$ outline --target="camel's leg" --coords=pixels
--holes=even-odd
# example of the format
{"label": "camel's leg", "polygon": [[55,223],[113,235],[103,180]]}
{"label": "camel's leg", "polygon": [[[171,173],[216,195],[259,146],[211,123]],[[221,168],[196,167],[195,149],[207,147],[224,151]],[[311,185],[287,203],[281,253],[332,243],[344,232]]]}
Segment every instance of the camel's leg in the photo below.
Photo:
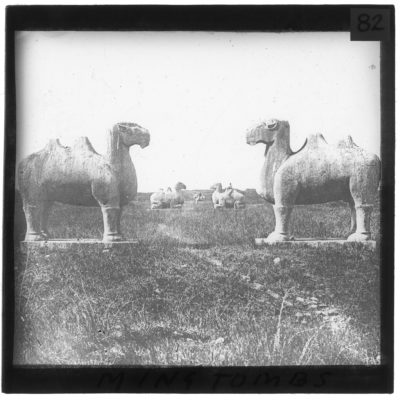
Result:
{"label": "camel's leg", "polygon": [[119,213],[119,215],[117,215],[117,231],[121,236],[122,237],[121,225],[121,221],[123,209],[121,205]]}
{"label": "camel's leg", "polygon": [[43,203],[42,208],[40,224],[40,232],[45,238],[49,238],[51,236],[50,235],[48,231],[48,220],[53,204],[53,202],[47,201]]}
{"label": "camel's leg", "polygon": [[370,220],[373,207],[374,196],[375,196],[379,181],[379,168],[376,168],[373,164],[370,167],[354,171],[354,175],[350,177],[349,185],[354,204],[356,217],[356,230],[348,238],[349,241],[363,241],[371,239]]}
{"label": "camel's leg", "polygon": [[113,207],[102,205],[101,208],[103,216],[104,229],[103,240],[105,242],[110,242],[123,240],[119,230],[119,222],[121,214],[121,207]]}
{"label": "camel's leg", "polygon": [[284,174],[278,172],[275,176],[274,181],[274,193],[275,203],[274,207],[275,221],[275,230],[268,236],[267,241],[269,242],[286,241],[294,239],[289,236],[289,226],[291,213],[299,191],[299,186],[296,180],[290,179],[288,180]]}
{"label": "camel's leg", "polygon": [[372,214],[373,204],[361,204],[359,205],[355,205],[356,223],[356,228],[355,232],[351,234],[348,238],[349,241],[365,241],[371,239],[370,222],[371,212]]}
{"label": "camel's leg", "polygon": [[349,204],[351,216],[351,220],[350,233],[354,233],[356,230],[357,225],[356,220],[356,212],[355,208],[354,203],[353,201],[350,201]]}
{"label": "camel's leg", "polygon": [[42,210],[42,205],[31,205],[24,202],[23,207],[26,219],[27,229],[25,237],[25,241],[39,241],[44,239],[40,232],[40,222]]}
{"label": "camel's leg", "polygon": [[268,236],[267,241],[270,242],[287,241],[292,239],[289,236],[289,227],[290,217],[293,207],[291,206],[278,206],[274,205],[275,222],[275,230]]}
{"label": "camel's leg", "polygon": [[113,175],[105,175],[102,180],[99,180],[92,182],[92,192],[93,196],[98,202],[102,210],[104,230],[103,237],[103,242],[110,242],[123,240],[119,229],[119,224],[121,215],[120,198],[118,182]]}

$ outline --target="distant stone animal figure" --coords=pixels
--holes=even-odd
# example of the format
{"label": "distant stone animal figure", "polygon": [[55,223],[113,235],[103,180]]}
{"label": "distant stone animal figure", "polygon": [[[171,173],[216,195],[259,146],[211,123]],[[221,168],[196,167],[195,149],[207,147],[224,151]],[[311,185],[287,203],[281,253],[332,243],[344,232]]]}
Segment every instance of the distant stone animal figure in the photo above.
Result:
{"label": "distant stone animal figure", "polygon": [[220,208],[236,208],[236,209],[245,207],[245,197],[244,192],[238,189],[234,189],[231,184],[226,188],[224,190],[221,183],[216,183],[209,188],[215,191],[212,193],[212,201],[215,209]]}
{"label": "distant stone animal figure", "polygon": [[173,197],[173,192],[171,188],[172,187],[168,187],[165,193],[165,199],[167,206],[167,208],[171,208],[171,204]]}
{"label": "distant stone animal figure", "polygon": [[229,191],[230,196],[233,200],[233,204],[234,208],[238,209],[241,208],[245,208],[246,205],[245,200],[245,192],[235,188],[231,188],[233,189],[228,189]]}
{"label": "distant stone animal figure", "polygon": [[[167,195],[163,188],[159,188],[157,192],[153,193],[150,197],[150,201],[151,209],[159,209],[170,208],[170,201],[167,201]],[[172,192],[171,188],[166,189],[168,193],[168,197],[170,196],[169,192],[173,193]]]}
{"label": "distant stone animal figure", "polygon": [[288,122],[272,119],[248,131],[246,141],[251,145],[262,143],[266,145],[265,160],[261,173],[261,187],[258,192],[267,201],[274,204],[274,209],[276,222],[275,229],[268,237],[268,242],[291,240],[288,233],[291,212],[294,205],[318,204],[333,201],[343,200],[349,204],[351,212],[351,233],[347,240],[356,241],[363,241],[371,239],[370,224],[370,218],[380,179],[380,160],[376,155],[368,153],[356,145],[350,136],[345,140],[340,141],[336,146],[328,144],[320,133],[308,136],[305,145],[295,154],[290,148],[290,127]]}
{"label": "distant stone animal figure", "polygon": [[193,196],[195,203],[196,204],[201,201],[204,201],[205,200],[205,196],[200,192],[201,193],[197,193]]}
{"label": "distant stone animal figure", "polygon": [[184,196],[182,190],[186,189],[186,185],[179,181],[174,187],[173,191],[169,186],[165,192],[162,189],[157,192],[153,193],[150,197],[150,205],[151,209],[177,208],[181,208],[184,203]]}
{"label": "distant stone animal figure", "polygon": [[214,183],[210,188],[210,189],[215,191],[212,193],[212,199],[213,205],[215,209],[226,207],[226,202],[228,201],[229,203],[229,192],[228,192],[222,188],[222,184],[220,183]]}
{"label": "distant stone animal figure", "polygon": [[149,145],[150,137],[149,132],[144,128],[134,123],[123,122],[115,124],[109,133],[107,154],[104,156],[97,153],[92,146],[87,137],[79,138],[72,147],[65,147],[61,145],[58,139],[50,141],[44,149],[29,156],[20,162],[18,170],[19,189],[21,194],[27,224],[26,241],[36,241],[48,238],[47,224],[50,211],[54,202],[85,206],[100,206],[103,214],[104,232],[103,241],[110,242],[122,240],[120,221],[123,206],[127,204],[137,196],[137,179],[135,169],[129,153],[129,148],[133,145],[138,145],[143,148]]}

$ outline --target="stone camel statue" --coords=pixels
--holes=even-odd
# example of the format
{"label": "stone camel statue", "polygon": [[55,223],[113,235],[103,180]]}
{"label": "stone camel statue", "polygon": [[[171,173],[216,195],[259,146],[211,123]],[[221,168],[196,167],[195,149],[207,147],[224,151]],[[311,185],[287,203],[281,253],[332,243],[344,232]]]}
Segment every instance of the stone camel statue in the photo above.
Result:
{"label": "stone camel statue", "polygon": [[181,182],[177,182],[173,190],[169,186],[165,192],[163,189],[161,189],[150,196],[150,208],[153,209],[176,208],[181,208],[184,203],[184,196],[182,190],[186,189],[186,185]]}
{"label": "stone camel statue", "polygon": [[133,145],[139,145],[143,148],[149,145],[150,138],[149,131],[134,123],[123,122],[115,124],[109,133],[107,154],[104,156],[97,153],[92,146],[87,137],[82,137],[77,140],[72,147],[65,147],[61,145],[58,139],[50,141],[44,149],[29,156],[21,161],[18,168],[18,180],[27,224],[26,241],[35,241],[47,239],[49,235],[47,228],[47,223],[50,211],[54,202],[84,206],[100,206],[103,216],[104,229],[103,242],[110,242],[122,240],[120,221],[123,206],[135,198],[137,193],[137,181],[135,169],[129,153],[129,148]]}
{"label": "stone camel statue", "polygon": [[295,153],[290,150],[290,127],[288,122],[274,119],[263,123],[248,131],[246,140],[249,145],[261,143],[266,144],[265,160],[261,173],[261,187],[258,192],[264,199],[273,204],[276,222],[274,231],[268,236],[267,241],[271,242],[291,240],[288,233],[291,212],[294,205],[301,205],[314,204],[343,200],[349,204],[351,212],[351,233],[347,240],[352,241],[363,241],[371,239],[370,224],[370,218],[380,179],[380,160],[376,155],[368,153],[356,145],[350,136],[336,145],[329,145],[321,134],[317,133],[309,136],[301,149]]}

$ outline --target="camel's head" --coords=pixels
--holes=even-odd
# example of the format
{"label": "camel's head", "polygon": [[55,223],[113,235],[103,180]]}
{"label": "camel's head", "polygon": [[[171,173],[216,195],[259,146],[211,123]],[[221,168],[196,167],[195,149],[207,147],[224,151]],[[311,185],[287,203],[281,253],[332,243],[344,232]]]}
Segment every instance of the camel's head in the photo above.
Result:
{"label": "camel's head", "polygon": [[216,183],[214,184],[209,188],[212,190],[217,190],[221,192],[222,192],[222,184],[220,183]]}
{"label": "camel's head", "polygon": [[123,122],[116,124],[115,129],[116,127],[118,131],[123,144],[129,147],[133,145],[138,145],[142,148],[148,147],[150,140],[150,135],[148,130],[135,123]]}
{"label": "camel's head", "polygon": [[186,185],[185,184],[181,182],[177,182],[175,186],[175,190],[177,191],[179,190],[186,189]]}
{"label": "camel's head", "polygon": [[265,143],[268,147],[272,145],[275,141],[281,137],[286,137],[289,133],[289,125],[287,121],[281,121],[276,119],[272,119],[258,125],[247,132],[246,136],[246,140],[247,144],[251,145],[255,145],[259,143]]}

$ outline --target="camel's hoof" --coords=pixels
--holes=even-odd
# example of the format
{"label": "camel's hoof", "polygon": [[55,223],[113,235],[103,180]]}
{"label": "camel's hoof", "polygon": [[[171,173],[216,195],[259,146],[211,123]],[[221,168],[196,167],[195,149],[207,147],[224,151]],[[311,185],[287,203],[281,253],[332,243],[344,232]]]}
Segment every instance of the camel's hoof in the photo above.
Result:
{"label": "camel's hoof", "polygon": [[25,237],[25,241],[29,242],[34,241],[42,241],[47,239],[46,237],[39,233],[27,233]]}
{"label": "camel's hoof", "polygon": [[267,238],[267,242],[271,243],[278,242],[289,241],[292,239],[289,236],[278,232],[272,232]]}
{"label": "camel's hoof", "polygon": [[370,233],[360,232],[356,232],[352,234],[346,239],[349,241],[358,241],[358,242],[371,240],[371,235]]}

